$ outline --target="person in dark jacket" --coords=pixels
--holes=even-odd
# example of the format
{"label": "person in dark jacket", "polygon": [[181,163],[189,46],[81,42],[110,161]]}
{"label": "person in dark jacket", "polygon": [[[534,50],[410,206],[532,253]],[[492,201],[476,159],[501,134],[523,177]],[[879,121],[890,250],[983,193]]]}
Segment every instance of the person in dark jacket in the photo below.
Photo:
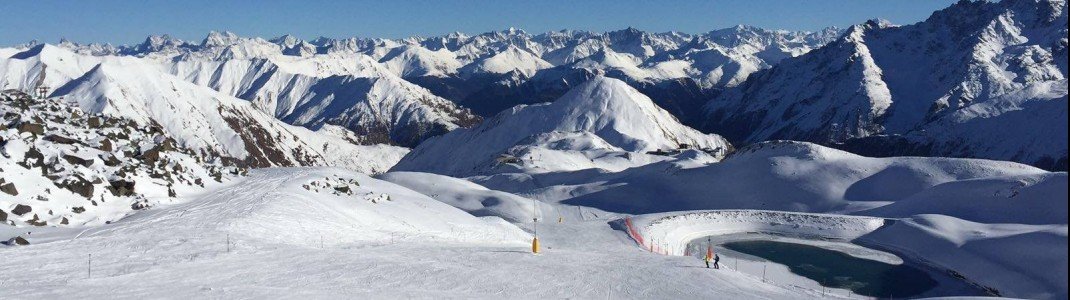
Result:
{"label": "person in dark jacket", "polygon": [[720,261],[719,255],[715,254],[713,259],[714,263],[713,265],[715,269],[719,269],[719,259]]}

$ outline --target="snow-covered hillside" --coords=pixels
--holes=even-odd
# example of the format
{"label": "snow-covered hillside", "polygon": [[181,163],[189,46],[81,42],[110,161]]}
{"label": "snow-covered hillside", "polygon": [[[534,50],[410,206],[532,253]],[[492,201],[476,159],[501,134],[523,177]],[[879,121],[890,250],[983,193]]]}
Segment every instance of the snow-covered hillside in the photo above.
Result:
{"label": "snow-covered hillside", "polygon": [[[403,187],[348,170],[336,168],[283,168],[254,171],[240,183],[213,192],[192,210],[208,211],[212,213],[185,212],[191,215],[214,218],[215,221],[186,222],[188,226],[228,232],[241,236],[274,243],[311,246],[311,242],[319,242],[319,237],[333,245],[430,240],[458,243],[494,243],[523,245],[530,236],[513,225],[496,218],[480,218]],[[138,218],[153,220],[159,217],[148,214]]]}
{"label": "snow-covered hillside", "polygon": [[[1027,225],[1017,223],[993,223],[973,222],[945,215],[918,215],[895,222],[892,226],[874,232],[861,238],[859,242],[900,252],[931,264],[952,270],[992,289],[1006,297],[1041,299],[1062,299],[1067,297],[1067,256],[1068,228],[1065,222],[1053,224]],[[1037,212],[1031,211],[1019,216],[1027,219]],[[985,207],[986,203],[978,205],[995,211],[999,206]]]}
{"label": "snow-covered hillside", "polygon": [[947,182],[929,188],[891,204],[870,210],[858,212],[860,214],[894,217],[904,217],[923,214],[937,214],[949,216],[968,221],[986,223],[1047,224],[1067,224],[1067,173],[1061,172],[1036,175],[1004,176]]}
{"label": "snow-covered hillside", "polygon": [[561,215],[551,208],[548,204],[501,191],[491,190],[466,180],[436,174],[415,172],[388,172],[376,178],[403,186],[470,213],[476,216],[494,216],[501,217],[511,222],[527,222],[534,219]]}
{"label": "snow-covered hillside", "polygon": [[512,72],[517,72],[523,76],[530,77],[540,70],[553,67],[554,66],[532,53],[511,45],[505,49],[486,58],[466,66],[462,71],[470,76],[474,75],[489,74],[504,74]]}
{"label": "snow-covered hillside", "polygon": [[[1050,176],[1050,172],[1018,163],[972,159],[908,157],[876,158],[865,157],[809,143],[795,142],[767,142],[742,148],[719,163],[707,164],[684,158],[651,164],[614,173],[595,174],[588,172],[549,174],[504,174],[469,178],[489,188],[511,192],[537,199],[591,207],[613,212],[640,213],[704,209],[763,209],[808,212],[850,212],[888,205],[944,183],[994,177],[1040,178]],[[995,188],[1008,188],[996,183]]]}
{"label": "snow-covered hillside", "polygon": [[[406,149],[395,147],[373,146],[359,146],[363,141],[362,136],[321,126],[317,131],[285,124],[256,108],[254,104],[181,79],[161,72],[158,66],[148,61],[127,57],[103,57],[81,56],[65,49],[46,45],[40,45],[3,60],[0,70],[8,75],[0,79],[3,88],[34,92],[37,87],[52,87],[50,97],[59,98],[78,107],[85,113],[123,117],[143,126],[156,126],[173,137],[182,146],[229,159],[234,159],[247,166],[343,165],[370,172],[385,171]],[[371,158],[373,160],[354,162],[353,156]]]}
{"label": "snow-covered hillside", "polygon": [[447,50],[441,49],[434,51],[415,45],[403,45],[389,50],[379,61],[388,69],[396,75],[404,77],[433,76],[442,76],[455,75],[458,69],[462,66],[461,62],[457,60],[454,53]]}
{"label": "snow-covered hillside", "polygon": [[1066,170],[1067,136],[1067,19],[1066,2],[1062,0],[1009,0],[998,2],[960,2],[917,24],[898,27],[876,20],[852,27],[839,40],[795,58],[787,58],[771,69],[757,73],[740,86],[730,89],[709,102],[705,130],[724,132],[730,140],[746,143],[775,139],[803,140],[829,144],[840,144],[853,151],[881,155],[914,155],[971,157],[1018,161],[1050,169]]}
{"label": "snow-covered hillside", "polygon": [[[179,234],[216,235],[230,234],[235,240],[269,244],[311,247],[407,242],[433,239],[444,243],[463,243],[521,245],[531,236],[516,227],[495,217],[479,218],[406,188],[343,169],[331,168],[278,168],[251,171],[249,176],[240,178],[188,202],[157,207],[104,226],[91,227],[81,232],[57,228],[48,228],[24,237],[31,245],[63,239],[110,239],[132,237],[156,239],[167,239]],[[1,231],[5,234],[17,231],[5,226]]]}
{"label": "snow-covered hillside", "polygon": [[145,126],[127,118],[88,113],[59,100],[34,98],[16,91],[0,92],[0,113],[3,117],[0,129],[0,220],[2,227],[21,228],[36,226],[80,227],[101,225],[115,221],[136,211],[179,201],[207,189],[216,188],[245,172],[244,168],[203,152],[178,145],[173,136],[155,126]]}
{"label": "snow-covered hillside", "polygon": [[568,171],[596,168],[616,171],[669,158],[658,153],[694,148],[707,152],[715,159],[722,157],[732,147],[719,136],[704,134],[682,125],[670,114],[659,108],[649,99],[620,80],[604,77],[597,77],[579,86],[552,103],[519,107],[503,112],[474,128],[458,130],[429,140],[413,150],[392,169],[398,171],[421,171],[462,177],[492,173],[521,171],[534,173]]}

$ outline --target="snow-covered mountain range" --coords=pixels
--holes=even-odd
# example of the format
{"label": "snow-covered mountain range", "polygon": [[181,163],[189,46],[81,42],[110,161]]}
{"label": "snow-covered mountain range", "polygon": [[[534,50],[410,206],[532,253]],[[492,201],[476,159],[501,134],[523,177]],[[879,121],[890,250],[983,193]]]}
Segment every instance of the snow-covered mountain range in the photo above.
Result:
{"label": "snow-covered mountain range", "polygon": [[785,59],[773,68],[757,72],[742,84],[729,89],[708,103],[703,129],[722,133],[735,142],[752,143],[772,139],[804,140],[839,146],[856,152],[878,155],[913,155],[971,157],[1019,161],[1051,169],[1067,169],[1067,2],[1060,0],[1023,0],[1019,1],[963,1],[935,13],[924,22],[898,27],[877,20],[851,27],[844,35],[822,48],[797,57]]}
{"label": "snow-covered mountain range", "polygon": [[[213,32],[197,43],[166,36],[151,36],[138,45],[80,44],[65,40],[54,46],[33,43],[1,49],[2,87],[27,91],[39,86],[58,89],[104,62],[140,62],[149,68],[251,103],[254,108],[287,123],[316,130],[330,124],[350,130],[359,144],[383,143],[413,147],[427,138],[474,124],[514,106],[554,101],[583,82],[602,76],[623,80],[686,125],[708,133],[721,134],[739,145],[774,139],[805,140],[865,154],[976,157],[1018,161],[1050,169],[1066,169],[1066,140],[1049,137],[1066,135],[1066,2],[1061,0],[1002,1],[998,2],[963,2],[937,12],[924,22],[900,27],[876,20],[844,30],[829,28],[815,32],[793,32],[739,26],[697,34],[675,32],[653,33],[630,28],[607,32],[562,30],[534,35],[514,28],[474,35],[453,33],[441,36],[398,39],[358,38],[304,40],[288,35],[270,39],[242,37],[230,32]],[[37,77],[33,72],[54,73]]]}
{"label": "snow-covered mountain range", "polygon": [[[271,39],[242,37],[230,32],[211,32],[201,43],[189,42],[166,36],[151,36],[139,45],[79,44],[64,40],[57,45],[31,44],[2,49],[0,87],[28,92],[42,86],[52,88],[52,95],[76,99],[89,108],[109,86],[162,86],[170,83],[152,83],[160,72],[176,85],[208,87],[219,95],[244,99],[253,109],[288,123],[316,130],[332,125],[350,130],[355,144],[383,143],[413,147],[429,137],[474,124],[516,105],[553,101],[584,82],[600,76],[620,79],[650,98],[684,124],[744,145],[772,139],[806,140],[870,155],[912,155],[973,157],[1020,161],[1050,169],[1066,169],[1066,141],[1052,136],[1066,136],[1066,1],[1054,0],[991,2],[963,2],[937,12],[921,23],[899,27],[875,20],[843,30],[832,28],[816,32],[790,32],[740,26],[698,34],[646,32],[632,28],[602,33],[568,30],[538,34],[512,29],[475,35],[456,33],[429,38],[385,39],[351,38],[302,40],[289,35]],[[204,126],[192,126],[185,135],[203,137]],[[159,112],[141,112],[145,121],[159,116]],[[219,138],[198,143],[223,145]]]}
{"label": "snow-covered mountain range", "polygon": [[[717,89],[738,84],[753,72],[770,67],[785,57],[796,56],[821,46],[839,35],[840,29],[830,28],[817,32],[793,32],[741,26],[692,35],[678,32],[650,33],[631,28],[603,33],[567,30],[538,34],[512,29],[470,36],[460,33],[428,38],[416,37],[398,40],[358,38],[338,39],[322,38],[306,41],[288,35],[269,40],[241,37],[231,32],[211,32],[202,42],[183,41],[166,35],[151,36],[139,45],[80,44],[64,40],[57,45],[84,56],[123,56],[147,58],[159,64],[166,72],[246,100],[263,101],[273,114],[293,124],[341,123],[359,131],[374,127],[375,121],[403,119],[404,123],[388,132],[396,143],[412,146],[426,136],[411,133],[417,124],[444,129],[471,125],[478,120],[465,112],[443,104],[439,96],[471,109],[479,115],[489,116],[518,104],[531,104],[555,99],[576,85],[598,73],[626,80],[686,122],[691,122],[695,112]],[[366,99],[371,105],[420,102],[432,108],[430,112],[359,110],[344,113],[293,111],[299,105],[323,107],[341,104],[358,104]],[[312,92],[331,99],[302,99],[303,95]],[[369,91],[369,86],[377,86],[381,92]],[[429,89],[415,89],[411,82]],[[347,78],[323,79],[334,75]],[[15,48],[30,48],[30,44]]]}
{"label": "snow-covered mountain range", "polygon": [[[4,75],[0,80],[2,88],[36,93],[38,87],[51,87],[50,96],[81,109],[84,113],[126,118],[142,126],[154,126],[173,137],[181,146],[229,160],[239,165],[253,167],[315,165],[344,165],[368,171],[375,169],[382,171],[405,152],[404,148],[376,145],[362,146],[365,137],[330,126],[320,126],[316,131],[283,123],[256,107],[256,103],[242,100],[163,72],[158,65],[137,58],[107,56],[99,57],[78,55],[66,49],[45,44],[33,47],[0,62],[0,70]],[[352,156],[371,157],[382,154],[386,165],[370,160],[350,165]]]}

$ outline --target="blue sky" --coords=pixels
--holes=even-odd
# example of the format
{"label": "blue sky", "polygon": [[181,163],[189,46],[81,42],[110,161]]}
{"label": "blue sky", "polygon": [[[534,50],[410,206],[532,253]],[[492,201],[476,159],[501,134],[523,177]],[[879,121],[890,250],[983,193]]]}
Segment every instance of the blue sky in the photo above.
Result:
{"label": "blue sky", "polygon": [[696,33],[743,24],[773,29],[814,30],[829,26],[845,27],[875,18],[887,19],[897,24],[909,24],[925,19],[934,11],[949,6],[954,0],[843,0],[775,1],[771,0],[727,1],[714,0],[644,1],[627,0],[461,1],[338,1],[316,0],[297,1],[249,0],[221,1],[190,0],[184,1],[130,1],[108,0],[78,1],[30,0],[0,0],[0,45],[23,43],[33,39],[53,43],[64,37],[79,42],[109,42],[115,44],[141,43],[147,35],[167,33],[180,38],[199,41],[211,30],[229,30],[244,36],[273,37],[288,33],[302,38],[351,36],[399,38],[416,35],[431,36],[456,31],[476,33],[515,27],[534,33],[563,29],[603,31],[621,29],[630,26],[649,31],[677,31]]}

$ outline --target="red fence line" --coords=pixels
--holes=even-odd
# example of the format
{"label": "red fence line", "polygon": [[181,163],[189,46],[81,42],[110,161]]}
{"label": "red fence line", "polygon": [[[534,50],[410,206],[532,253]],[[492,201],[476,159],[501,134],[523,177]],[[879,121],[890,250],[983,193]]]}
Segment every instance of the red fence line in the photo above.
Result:
{"label": "red fence line", "polygon": [[628,230],[628,234],[637,242],[639,246],[643,246],[646,244],[645,243],[642,237],[634,227],[630,217],[625,219],[625,224]]}

